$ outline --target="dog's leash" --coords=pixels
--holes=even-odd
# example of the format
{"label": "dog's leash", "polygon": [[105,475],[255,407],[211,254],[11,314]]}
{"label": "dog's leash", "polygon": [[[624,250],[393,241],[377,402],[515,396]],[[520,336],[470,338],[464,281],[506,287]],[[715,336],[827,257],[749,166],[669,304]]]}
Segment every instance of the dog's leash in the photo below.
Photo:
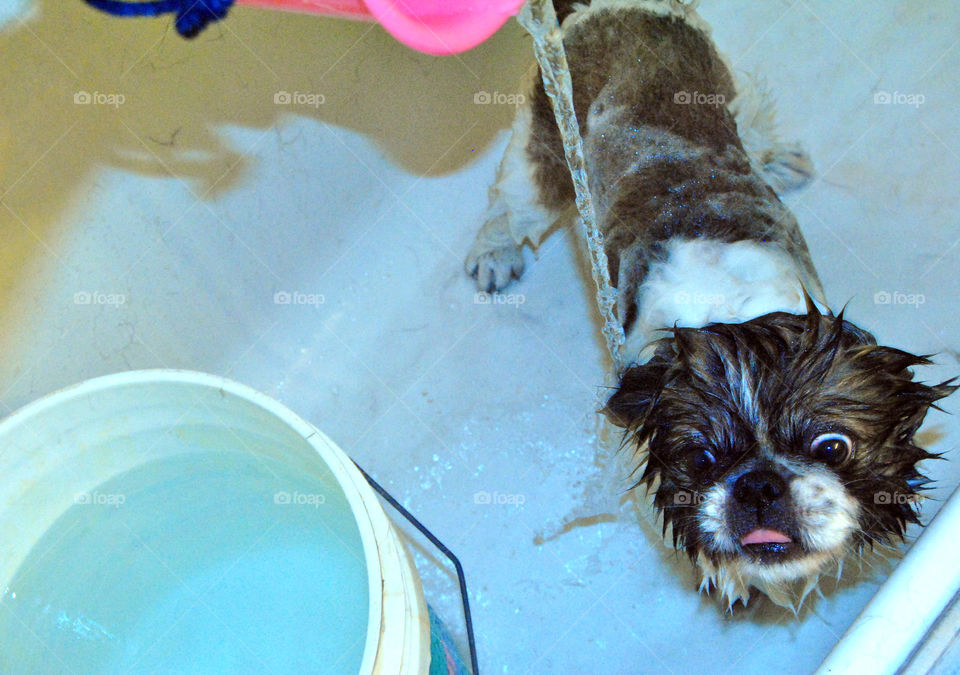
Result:
{"label": "dog's leash", "polygon": [[610,281],[608,261],[603,244],[603,236],[597,226],[594,206],[589,187],[582,141],[574,108],[572,85],[561,33],[552,0],[528,0],[517,17],[518,21],[533,38],[535,54],[540,67],[545,90],[551,102],[558,128],[563,141],[565,156],[574,184],[581,234],[586,241],[592,262],[592,276],[597,289],[596,298],[604,322],[603,334],[614,365],[614,374],[619,375],[623,370],[622,347],[625,341],[624,331],[614,312],[616,297]]}

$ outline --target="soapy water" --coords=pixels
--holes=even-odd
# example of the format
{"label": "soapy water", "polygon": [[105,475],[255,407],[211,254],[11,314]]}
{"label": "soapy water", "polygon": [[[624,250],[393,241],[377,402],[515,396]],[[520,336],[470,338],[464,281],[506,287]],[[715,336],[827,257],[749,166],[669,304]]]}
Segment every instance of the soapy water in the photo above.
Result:
{"label": "soapy water", "polygon": [[[368,613],[368,582],[361,539],[348,504],[332,474],[308,475],[281,462],[240,452],[218,453],[187,453],[140,466],[103,484],[65,512],[42,537],[0,598],[0,672],[152,672],[297,671],[324,666],[324,672],[357,673],[364,651]],[[121,501],[96,497],[123,495]]]}

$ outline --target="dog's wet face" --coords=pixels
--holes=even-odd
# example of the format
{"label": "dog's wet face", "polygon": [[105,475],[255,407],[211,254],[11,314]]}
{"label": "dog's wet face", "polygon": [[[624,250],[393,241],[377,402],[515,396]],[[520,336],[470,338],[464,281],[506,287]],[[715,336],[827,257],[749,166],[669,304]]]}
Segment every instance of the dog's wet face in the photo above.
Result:
{"label": "dog's wet face", "polygon": [[663,515],[664,533],[671,527],[674,545],[685,549],[702,568],[705,585],[718,585],[731,602],[746,596],[753,585],[781,604],[795,604],[797,597],[785,590],[798,584],[809,590],[828,563],[841,561],[848,552],[901,537],[908,523],[917,521],[916,498],[925,481],[914,464],[932,455],[914,444],[913,437],[931,404],[954,390],[948,383],[932,386],[913,381],[910,367],[929,362],[924,358],[876,344],[872,336],[839,317],[821,315],[811,303],[806,316],[775,312],[741,324],[714,324],[701,328],[675,328],[671,337],[661,340],[651,361],[628,369],[605,411],[613,422],[626,428],[647,461],[641,481],[654,489],[654,503]]}

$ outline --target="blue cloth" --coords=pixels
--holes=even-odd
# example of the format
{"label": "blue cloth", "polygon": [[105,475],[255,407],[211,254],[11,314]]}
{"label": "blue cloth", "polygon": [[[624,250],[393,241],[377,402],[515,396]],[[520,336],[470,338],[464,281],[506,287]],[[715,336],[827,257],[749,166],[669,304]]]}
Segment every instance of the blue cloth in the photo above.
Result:
{"label": "blue cloth", "polygon": [[167,13],[176,13],[175,26],[178,33],[185,38],[195,37],[210,23],[224,18],[234,0],[157,0],[149,2],[125,2],[121,0],[85,0],[90,6],[116,16],[156,16]]}

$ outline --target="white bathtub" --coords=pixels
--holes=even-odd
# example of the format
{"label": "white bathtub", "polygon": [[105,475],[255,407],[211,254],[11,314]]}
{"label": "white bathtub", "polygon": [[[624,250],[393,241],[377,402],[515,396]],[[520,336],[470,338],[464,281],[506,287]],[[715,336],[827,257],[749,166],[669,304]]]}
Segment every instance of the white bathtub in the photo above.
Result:
{"label": "white bathtub", "polygon": [[[662,545],[657,531],[616,503],[628,477],[606,477],[593,464],[599,444],[594,411],[604,383],[605,356],[587,279],[562,233],[544,242],[509,304],[478,304],[461,264],[481,217],[513,108],[474,102],[478,92],[514,94],[529,61],[527,37],[512,23],[476,51],[441,59],[412,53],[371,25],[239,8],[192,43],[177,38],[164,21],[104,18],[79,1],[31,0],[0,28],[0,225],[5,240],[0,255],[0,402],[6,412],[63,386],[114,371],[173,366],[226,375],[278,399],[325,432],[390,490],[462,558],[471,590],[481,667],[487,673],[813,672],[863,611],[894,567],[879,565],[824,591],[800,617],[759,604],[732,616],[702,595],[687,561]],[[703,0],[700,10],[737,66],[765,75],[778,99],[782,134],[806,145],[824,179],[791,199],[832,303],[891,345],[940,356],[920,377],[936,382],[960,373],[960,278],[957,274],[958,88],[957,16],[949,3],[880,2],[867,11],[826,0],[796,3]],[[926,464],[937,485],[923,513],[927,522],[960,482],[957,417],[933,411],[923,432],[924,443],[948,459]],[[921,596],[930,606],[889,653],[844,640],[838,654],[885,658],[882,668],[896,668],[954,592],[944,571],[941,588]],[[426,592],[455,609],[455,582],[420,555]],[[874,105],[874,92],[925,93],[922,107]],[[324,95],[322,104],[297,106],[274,103],[279,91]],[[80,92],[125,95],[118,107],[74,104]],[[915,611],[918,597],[893,577],[876,602],[892,594]],[[923,303],[875,305],[875,293],[923,294]],[[583,526],[548,536],[573,515]],[[943,401],[947,412],[960,411],[958,396]],[[948,560],[926,552],[916,565]]]}

